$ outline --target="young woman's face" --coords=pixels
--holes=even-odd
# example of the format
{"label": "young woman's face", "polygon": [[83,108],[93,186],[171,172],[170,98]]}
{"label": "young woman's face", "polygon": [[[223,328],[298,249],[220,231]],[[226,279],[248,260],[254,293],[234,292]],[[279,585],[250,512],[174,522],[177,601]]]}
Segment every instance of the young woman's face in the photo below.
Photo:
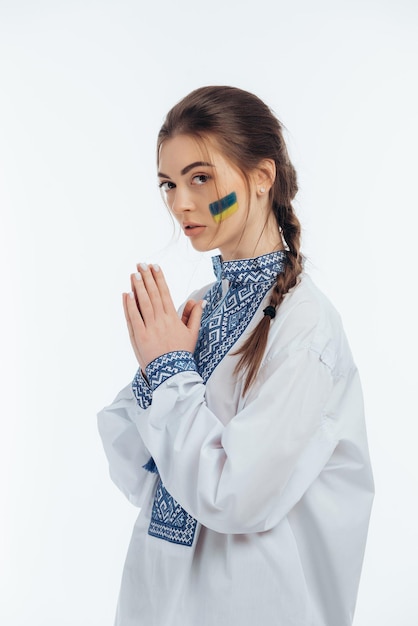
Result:
{"label": "young woman's face", "polygon": [[196,250],[205,251],[218,248],[224,260],[252,257],[262,232],[263,216],[259,210],[255,185],[251,177],[249,193],[244,177],[222,154],[212,141],[207,143],[207,150],[203,150],[198,141],[188,135],[178,135],[163,142],[159,156],[159,180],[167,205]]}

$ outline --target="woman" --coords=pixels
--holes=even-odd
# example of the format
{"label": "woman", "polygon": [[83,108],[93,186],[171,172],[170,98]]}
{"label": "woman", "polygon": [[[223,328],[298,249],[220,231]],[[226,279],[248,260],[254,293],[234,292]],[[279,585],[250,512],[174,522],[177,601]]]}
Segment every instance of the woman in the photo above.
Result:
{"label": "woman", "polygon": [[131,292],[122,296],[130,337],[140,367],[134,379],[99,416],[99,426],[114,482],[141,511],[134,529],[124,571],[116,621],[117,626],[149,625],[162,626],[253,626],[254,622],[284,626],[348,626],[352,622],[373,494],[373,484],[367,448],[360,381],[337,312],[303,271],[300,249],[300,225],[291,205],[297,190],[296,175],[287,153],[280,124],[266,105],[252,94],[231,87],[203,87],[193,92],[170,110],[158,138],[158,175],[166,203],[196,250],[220,250],[213,260],[216,282],[194,293],[178,317],[160,267],[140,264],[131,278]]}

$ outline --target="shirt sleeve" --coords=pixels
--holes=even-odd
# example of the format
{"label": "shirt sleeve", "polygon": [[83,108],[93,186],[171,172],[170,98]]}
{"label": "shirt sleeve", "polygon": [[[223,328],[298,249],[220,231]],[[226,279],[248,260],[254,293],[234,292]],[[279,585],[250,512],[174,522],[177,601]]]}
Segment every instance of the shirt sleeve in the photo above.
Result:
{"label": "shirt sleeve", "polygon": [[[153,399],[153,390],[156,386],[157,369],[154,373],[152,365],[146,376],[138,369],[132,383],[127,386],[119,393],[114,402],[98,413],[98,427],[109,465],[110,476],[115,484],[135,506],[141,506],[146,482],[154,479],[157,472],[157,467],[136,426],[135,419],[142,412],[151,406]],[[187,368],[193,360],[191,353],[182,353],[188,363]],[[164,359],[164,355],[158,359],[158,363],[165,363],[167,373],[168,364]],[[192,294],[190,298],[201,296],[201,290]],[[184,303],[177,313],[181,315]]]}
{"label": "shirt sleeve", "polygon": [[[135,419],[139,410],[143,410],[137,396],[133,391],[133,385],[129,384],[118,395],[112,404],[106,407],[98,413],[98,428],[109,464],[110,475],[113,481],[132,503],[137,506],[141,506],[145,483],[153,478],[151,473],[145,470],[150,468],[150,453],[144,443],[136,426]],[[138,373],[134,380],[138,380]],[[148,395],[151,399],[151,390]],[[144,397],[140,400],[145,402]],[[149,406],[150,402],[145,405]]]}
{"label": "shirt sleeve", "polygon": [[147,367],[147,373],[153,392],[153,403],[145,411],[137,412],[135,421],[142,439],[154,458],[164,485],[175,499],[202,524],[218,532],[229,533],[259,532],[274,527],[302,496],[328,461],[337,444],[331,425],[330,414],[345,383],[335,385],[330,369],[313,350],[303,347],[290,354],[279,354],[263,366],[258,375],[259,383],[250,400],[226,426],[208,407],[205,400],[205,384],[195,369],[190,355],[169,353]]}

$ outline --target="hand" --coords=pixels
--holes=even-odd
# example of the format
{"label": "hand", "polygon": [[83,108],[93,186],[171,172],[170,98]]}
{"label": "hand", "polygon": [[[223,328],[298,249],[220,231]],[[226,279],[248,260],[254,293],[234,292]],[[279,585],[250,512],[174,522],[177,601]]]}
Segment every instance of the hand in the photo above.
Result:
{"label": "hand", "polygon": [[203,307],[203,301],[196,302],[191,299],[186,303],[181,320],[178,316],[163,274],[158,266],[148,266],[139,263],[137,273],[131,275],[132,293],[123,295],[123,304],[131,342],[140,367],[144,371],[146,366],[157,357],[168,352],[182,350],[193,352],[197,341]]}

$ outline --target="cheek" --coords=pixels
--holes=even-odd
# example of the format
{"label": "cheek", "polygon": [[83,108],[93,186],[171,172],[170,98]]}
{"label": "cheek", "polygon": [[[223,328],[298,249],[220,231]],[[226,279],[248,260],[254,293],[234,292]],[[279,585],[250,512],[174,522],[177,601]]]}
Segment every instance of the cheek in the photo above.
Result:
{"label": "cheek", "polygon": [[234,191],[226,196],[214,202],[209,204],[209,209],[213,219],[217,223],[223,221],[235,213],[236,213],[239,207],[237,200],[237,196]]}

